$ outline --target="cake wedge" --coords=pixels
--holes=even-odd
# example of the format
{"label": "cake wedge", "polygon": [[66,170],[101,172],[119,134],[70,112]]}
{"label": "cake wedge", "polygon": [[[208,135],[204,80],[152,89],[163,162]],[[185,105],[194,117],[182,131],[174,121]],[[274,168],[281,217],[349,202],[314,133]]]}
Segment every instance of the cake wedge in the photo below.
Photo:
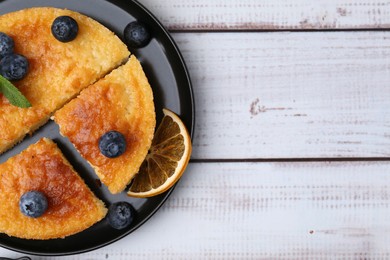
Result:
{"label": "cake wedge", "polygon": [[[20,238],[41,240],[61,238],[83,231],[105,217],[107,210],[103,202],[98,199],[87,186],[65,158],[55,143],[49,139],[43,138],[19,154],[9,159],[4,163],[0,165],[0,232],[5,233],[11,236]],[[45,195],[48,204],[47,209],[41,216],[35,218],[27,216],[20,209],[20,201],[23,194],[33,191],[37,191]]]}
{"label": "cake wedge", "polygon": [[[102,183],[106,185],[111,193],[115,194],[123,191],[137,173],[150,148],[154,134],[156,122],[152,88],[149,83],[140,63],[133,54],[127,63],[113,71],[104,78],[82,91],[79,96],[71,101],[55,113],[53,117],[55,122],[59,125],[61,134],[69,139],[80,153],[94,169]],[[106,157],[99,147],[99,140],[109,131],[116,131],[123,136],[126,148],[120,156],[113,158]]]}
{"label": "cake wedge", "polygon": [[[14,42],[14,52],[26,57],[29,63],[27,75],[22,79],[12,82],[33,105],[28,108],[21,108],[11,105],[7,99],[0,92],[0,154],[9,149],[24,138],[25,134],[29,134],[47,122],[53,113],[71,99],[75,97],[81,90],[102,78],[112,70],[125,62],[130,54],[126,46],[114,33],[98,22],[80,13],[68,10],[48,7],[36,7],[9,13],[0,16],[0,31],[12,38]],[[53,36],[51,29],[54,20],[61,16],[70,16],[78,23],[78,33],[75,39],[69,42],[61,42]]]}

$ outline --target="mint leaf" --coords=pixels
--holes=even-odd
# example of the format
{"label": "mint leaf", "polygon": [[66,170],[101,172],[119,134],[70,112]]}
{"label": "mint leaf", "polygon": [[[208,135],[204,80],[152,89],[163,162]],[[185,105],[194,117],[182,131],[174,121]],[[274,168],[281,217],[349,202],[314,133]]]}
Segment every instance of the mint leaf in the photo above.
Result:
{"label": "mint leaf", "polygon": [[31,104],[23,94],[9,81],[2,76],[0,74],[0,92],[4,94],[4,96],[8,99],[11,104],[18,107],[25,108],[31,107]]}

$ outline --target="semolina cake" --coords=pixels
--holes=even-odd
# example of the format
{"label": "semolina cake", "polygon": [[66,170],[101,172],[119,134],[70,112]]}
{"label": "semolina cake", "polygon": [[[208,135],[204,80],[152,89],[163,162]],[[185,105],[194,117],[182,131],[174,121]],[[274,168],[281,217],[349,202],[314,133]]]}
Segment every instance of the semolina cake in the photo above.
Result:
{"label": "semolina cake", "polygon": [[[150,148],[156,124],[152,90],[144,73],[140,63],[133,54],[126,64],[113,71],[103,79],[83,90],[79,96],[68,103],[54,114],[54,120],[60,127],[60,133],[68,138],[79,152],[91,165],[102,182],[114,194],[123,191],[138,171]],[[99,148],[99,139],[110,131],[116,131],[122,134],[126,145],[126,149],[123,154],[115,158],[109,158],[104,155]]]}
{"label": "semolina cake", "polygon": [[[126,61],[130,55],[126,45],[111,31],[96,21],[84,15],[73,11],[47,7],[38,7],[17,11],[0,16],[0,32],[6,33],[14,40],[16,52],[26,57],[29,63],[28,74],[22,79],[13,83],[32,104],[31,108],[21,108],[11,105],[7,99],[0,93],[0,154],[22,140],[25,135],[32,132],[47,122],[52,114],[80,92],[84,88],[95,82]],[[69,16],[78,22],[78,33],[75,39],[66,43],[58,40],[51,34],[52,21],[59,16]]]}
{"label": "semolina cake", "polygon": [[[45,239],[62,238],[77,233],[86,229],[105,217],[107,210],[104,205],[90,190],[81,178],[73,169],[69,162],[65,159],[55,143],[48,139],[43,138],[19,154],[11,158],[4,163],[0,165],[0,232],[19,238],[44,240]],[[20,211],[19,202],[23,194],[31,191],[39,191],[47,197],[47,210],[40,216],[35,218],[27,216]]]}

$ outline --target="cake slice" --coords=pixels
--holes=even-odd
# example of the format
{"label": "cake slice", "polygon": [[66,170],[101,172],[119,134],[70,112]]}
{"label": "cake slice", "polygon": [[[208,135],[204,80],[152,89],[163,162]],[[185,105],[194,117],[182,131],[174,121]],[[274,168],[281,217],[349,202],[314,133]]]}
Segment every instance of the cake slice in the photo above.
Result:
{"label": "cake slice", "polygon": [[[103,79],[82,91],[80,95],[54,114],[54,119],[60,127],[60,133],[68,138],[79,152],[90,164],[95,170],[103,184],[107,185],[109,190],[114,194],[122,191],[138,171],[141,164],[145,158],[152,141],[156,122],[152,90],[138,60],[133,54],[126,64],[113,71]],[[109,158],[102,154],[99,148],[99,139],[108,131],[117,131],[123,135],[126,143],[126,149],[123,154],[115,158]]]}
{"label": "cake slice", "polygon": [[[29,147],[19,154],[11,158],[4,163],[0,165],[0,232],[16,237],[30,239],[45,239],[62,238],[77,233],[86,229],[105,217],[107,210],[104,205],[90,190],[81,178],[73,169],[69,162],[65,159],[55,143],[48,139],[44,138]],[[42,216],[35,218],[29,217],[23,214],[19,207],[19,201],[22,195],[30,191],[37,191],[42,193],[46,196],[48,203],[48,207]]]}
{"label": "cake slice", "polygon": [[[21,108],[11,105],[5,97],[0,93],[0,154],[22,140],[25,135],[32,132],[48,121],[52,113],[78,94],[81,90],[103,77],[112,70],[125,62],[129,58],[129,53],[125,44],[108,29],[96,21],[84,15],[73,11],[46,7],[32,8],[10,13],[0,16],[0,32],[5,33],[13,39],[15,44],[14,52],[25,56],[29,63],[29,69],[26,77],[19,81],[13,82],[20,91],[25,95],[33,106],[29,108]],[[55,18],[61,16],[70,16],[77,21],[79,29],[76,38],[72,41],[64,43],[57,40],[51,33],[51,26]]]}

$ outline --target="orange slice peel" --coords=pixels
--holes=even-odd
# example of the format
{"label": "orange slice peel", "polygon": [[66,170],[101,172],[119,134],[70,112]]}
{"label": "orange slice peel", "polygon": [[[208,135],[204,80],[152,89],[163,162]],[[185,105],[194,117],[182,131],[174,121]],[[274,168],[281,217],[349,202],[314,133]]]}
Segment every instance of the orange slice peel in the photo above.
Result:
{"label": "orange slice peel", "polygon": [[185,125],[177,115],[168,109],[163,109],[164,116],[154,136],[151,147],[147,156],[142,164],[138,173],[134,178],[127,193],[129,196],[143,198],[155,196],[164,192],[171,188],[180,178],[184,172],[189,162],[192,150],[191,137]]}

